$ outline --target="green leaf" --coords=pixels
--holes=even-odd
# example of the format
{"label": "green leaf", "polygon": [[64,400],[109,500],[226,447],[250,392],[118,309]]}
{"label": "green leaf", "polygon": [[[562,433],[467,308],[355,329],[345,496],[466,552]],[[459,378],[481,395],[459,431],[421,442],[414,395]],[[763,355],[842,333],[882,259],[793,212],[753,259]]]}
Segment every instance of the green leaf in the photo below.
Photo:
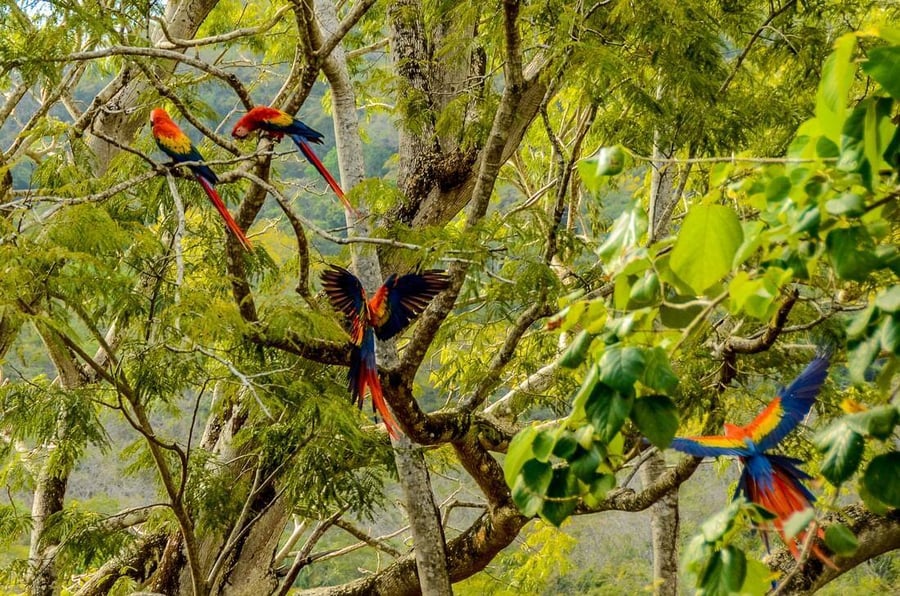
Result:
{"label": "green leaf", "polygon": [[591,483],[597,475],[597,469],[602,460],[602,456],[596,445],[592,445],[591,449],[580,449],[576,457],[570,460],[570,466],[572,471],[579,480],[586,483]]}
{"label": "green leaf", "polygon": [[522,466],[521,473],[516,479],[511,492],[513,501],[525,516],[532,517],[540,511],[544,502],[544,496],[550,484],[552,477],[552,468],[550,464],[531,459]]}
{"label": "green leaf", "polygon": [[575,395],[573,399],[572,413],[570,416],[571,422],[576,423],[580,422],[579,417],[585,410],[586,404],[590,396],[599,380],[599,364],[596,363],[589,367],[586,375]]}
{"label": "green leaf", "polygon": [[590,484],[588,492],[582,497],[587,506],[592,508],[597,507],[606,496],[608,492],[614,488],[616,484],[615,476],[611,474],[603,474],[595,478]]}
{"label": "green leaf", "polygon": [[815,442],[818,449],[825,454],[821,464],[821,472],[833,485],[838,485],[848,479],[856,470],[861,462],[864,445],[863,437],[843,421],[837,421],[816,437]]}
{"label": "green leaf", "polygon": [[849,228],[832,229],[829,233],[826,240],[826,246],[836,273],[841,279],[856,281],[865,281],[870,273],[880,265],[874,253],[874,243],[865,228],[861,226],[856,226]]}
{"label": "green leaf", "polygon": [[578,162],[577,168],[583,183],[591,192],[596,194],[600,188],[603,177],[619,174],[624,167],[625,155],[620,146],[602,147],[595,155]]}
{"label": "green leaf", "polygon": [[771,584],[774,574],[765,564],[755,559],[748,560],[746,577],[740,593],[752,595],[761,594],[766,594],[771,588]]}
{"label": "green leaf", "polygon": [[738,592],[744,584],[747,568],[747,564],[746,557],[743,551],[729,544],[720,551],[723,565],[723,574],[724,584],[729,594],[730,593]]}
{"label": "green leaf", "polygon": [[825,533],[824,540],[829,549],[836,554],[845,556],[854,554],[858,547],[858,541],[856,537],[849,528],[842,524],[837,523],[829,526],[825,529]]}
{"label": "green leaf", "polygon": [[842,129],[841,140],[841,153],[837,164],[837,168],[844,171],[859,174],[862,182],[868,189],[872,191],[873,173],[873,166],[867,158],[865,149],[866,127],[866,117],[871,101],[866,100],[854,108],[846,120]]}
{"label": "green leaf", "polygon": [[535,459],[542,462],[547,462],[549,459],[556,441],[556,431],[542,430],[536,434],[532,443],[532,449]]}
{"label": "green leaf", "polygon": [[873,362],[879,353],[881,342],[879,336],[871,336],[858,341],[848,343],[848,368],[851,380],[856,384],[862,384],[866,382],[865,374],[869,367]]}
{"label": "green leaf", "polygon": [[868,491],[880,501],[895,508],[900,508],[900,452],[895,451],[874,457],[866,469],[863,480]]}
{"label": "green leaf", "polygon": [[543,462],[533,459],[525,463],[521,470],[521,478],[525,486],[533,493],[539,496],[543,496],[546,492],[551,480],[553,470],[551,464],[547,462]]}
{"label": "green leaf", "polygon": [[778,176],[770,181],[766,188],[765,192],[767,201],[772,202],[779,202],[786,198],[792,187],[790,179],[785,176]]}
{"label": "green leaf", "polygon": [[871,494],[862,478],[860,478],[857,487],[858,494],[868,510],[878,515],[884,515],[891,509],[888,506]]}
{"label": "green leaf", "polygon": [[560,314],[563,322],[559,325],[559,329],[564,332],[569,331],[575,327],[579,323],[582,316],[587,309],[589,303],[583,299],[569,304]]}
{"label": "green leaf", "polygon": [[633,284],[630,290],[627,307],[633,309],[655,304],[659,298],[660,286],[658,276],[654,271],[650,270]]}
{"label": "green leaf", "polygon": [[864,336],[869,326],[870,321],[876,312],[875,303],[870,303],[867,308],[861,311],[855,316],[851,320],[846,329],[848,338],[852,339],[856,339]]}
{"label": "green leaf", "polygon": [[876,298],[875,305],[883,311],[892,313],[900,311],[900,285],[893,285],[880,293]]}
{"label": "green leaf", "polygon": [[611,147],[603,147],[599,149],[596,155],[597,174],[603,176],[609,176],[619,174],[624,167],[625,154],[620,146],[613,146]]}
{"label": "green leaf", "polygon": [[879,331],[879,338],[882,349],[887,352],[897,354],[900,349],[900,316],[895,314],[890,316],[884,316]]}
{"label": "green leaf", "polygon": [[809,205],[800,215],[791,230],[792,234],[800,235],[806,232],[812,235],[817,234],[821,220],[821,216],[818,205]]}
{"label": "green leaf", "polygon": [[835,143],[839,143],[844,121],[849,90],[853,80],[855,70],[852,60],[856,39],[854,35],[848,34],[838,39],[835,45],[835,51],[830,54],[823,65],[821,78],[817,95],[815,112],[825,135]]}
{"label": "green leaf", "polygon": [[593,335],[585,330],[581,330],[576,336],[565,350],[560,358],[560,366],[567,368],[577,368],[585,359],[593,339]]}
{"label": "green leaf", "polygon": [[540,512],[541,518],[557,527],[574,512],[578,501],[578,487],[576,478],[566,469],[555,469],[553,473],[553,478],[547,490],[547,497]]}
{"label": "green leaf", "polygon": [[508,486],[512,488],[521,469],[525,462],[533,458],[532,443],[539,430],[534,426],[528,426],[515,435],[508,446],[507,453],[504,463],[504,474]]}
{"label": "green leaf", "polygon": [[631,413],[631,418],[643,435],[647,437],[654,446],[663,449],[670,445],[679,425],[679,419],[676,406],[669,397],[662,395],[650,395],[635,400]]}
{"label": "green leaf", "polygon": [[[671,329],[682,329],[689,326],[693,321],[703,310],[702,304],[695,304],[682,308],[670,306],[666,304],[662,304],[659,309],[660,322],[667,327]],[[667,299],[667,303],[674,305],[688,303],[697,299],[692,296],[681,296],[677,295]]]}
{"label": "green leaf", "polygon": [[850,217],[856,217],[865,214],[865,202],[862,196],[855,193],[843,193],[840,197],[826,202],[826,209],[830,214],[838,216],[842,215]]}
{"label": "green leaf", "polygon": [[647,215],[639,203],[635,201],[616,220],[605,242],[596,250],[601,259],[609,261],[620,252],[637,245],[640,239],[646,232],[649,225]]}
{"label": "green leaf", "polygon": [[719,280],[730,270],[735,255],[743,240],[743,232],[737,215],[730,207],[719,205],[697,205],[690,210],[679,233],[671,257],[670,264],[672,271],[698,294],[702,293]]}
{"label": "green leaf", "polygon": [[806,508],[791,515],[784,524],[783,529],[784,533],[788,539],[792,538],[805,531],[813,520],[815,516],[815,510],[811,508]]}
{"label": "green leaf", "polygon": [[538,514],[542,507],[544,502],[543,497],[535,494],[526,486],[522,477],[518,477],[511,491],[511,495],[514,503],[525,517],[532,517]]}
{"label": "green leaf", "polygon": [[742,228],[743,240],[735,255],[734,259],[732,263],[732,268],[736,268],[742,264],[754,254],[763,244],[767,238],[767,234],[765,233],[766,223],[756,220],[754,221],[742,222]]}
{"label": "green leaf", "polygon": [[589,158],[578,161],[577,169],[582,182],[590,192],[596,194],[600,189],[602,177],[597,174],[597,165],[594,159]]}
{"label": "green leaf", "polygon": [[726,181],[734,169],[735,164],[732,162],[721,162],[713,165],[710,170],[709,181],[710,187],[715,187],[720,185]]}
{"label": "green leaf", "polygon": [[900,100],[900,46],[890,46],[886,47],[875,47],[868,51],[867,60],[862,63],[862,70],[874,79],[895,99]]}
{"label": "green leaf", "polygon": [[747,567],[746,557],[744,552],[729,544],[713,554],[708,563],[700,581],[702,592],[705,596],[734,594],[740,590],[744,583]]}
{"label": "green leaf", "polygon": [[656,390],[668,392],[673,391],[678,384],[679,380],[672,369],[666,351],[661,347],[658,346],[653,348],[644,350],[644,356],[645,362],[643,374],[640,380],[646,386]]}
{"label": "green leaf", "polygon": [[574,454],[578,446],[578,442],[574,432],[564,429],[560,429],[557,435],[556,441],[553,450],[553,455],[566,460]]}
{"label": "green leaf", "polygon": [[590,449],[594,442],[594,436],[595,430],[592,424],[586,424],[578,429],[575,434],[576,441],[583,449]]}
{"label": "green leaf", "polygon": [[844,417],[844,420],[851,429],[865,436],[871,436],[881,440],[887,440],[893,433],[894,428],[900,418],[900,414],[894,406],[885,405],[877,407],[850,415]]}
{"label": "green leaf", "polygon": [[704,522],[700,527],[701,534],[706,542],[711,543],[715,543],[724,537],[727,532],[732,528],[736,517],[742,506],[745,501],[739,499],[730,502],[725,508],[715,513]]}
{"label": "green leaf", "polygon": [[634,384],[642,375],[645,365],[644,353],[640,349],[632,347],[623,347],[616,345],[607,349],[600,361],[600,380],[611,387],[625,393],[633,391]]}
{"label": "green leaf", "polygon": [[609,441],[620,429],[630,413],[633,397],[624,397],[617,391],[603,383],[598,383],[590,395],[585,407],[586,415],[603,441]]}

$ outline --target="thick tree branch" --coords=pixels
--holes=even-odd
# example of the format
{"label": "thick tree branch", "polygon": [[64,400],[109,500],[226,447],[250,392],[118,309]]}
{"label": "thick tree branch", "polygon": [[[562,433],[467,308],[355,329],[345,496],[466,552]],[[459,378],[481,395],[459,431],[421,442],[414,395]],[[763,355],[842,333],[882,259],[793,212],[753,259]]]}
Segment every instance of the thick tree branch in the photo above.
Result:
{"label": "thick tree branch", "polygon": [[[792,576],[785,588],[789,594],[812,594],[847,571],[879,555],[900,548],[900,510],[893,510],[882,517],[867,510],[861,504],[855,504],[824,516],[827,523],[845,523],[856,536],[860,547],[851,555],[833,557],[838,569],[832,569],[814,558],[809,559],[802,571]],[[793,556],[787,548],[782,548],[765,559],[765,563],[774,571],[780,571],[786,575],[794,569],[797,563]]]}

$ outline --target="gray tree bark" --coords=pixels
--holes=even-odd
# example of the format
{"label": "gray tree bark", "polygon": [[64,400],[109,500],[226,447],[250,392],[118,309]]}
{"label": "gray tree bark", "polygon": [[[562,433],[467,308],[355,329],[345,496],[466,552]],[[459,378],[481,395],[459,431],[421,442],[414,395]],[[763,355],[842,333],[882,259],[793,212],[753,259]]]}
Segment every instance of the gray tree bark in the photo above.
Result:
{"label": "gray tree bark", "polygon": [[[678,542],[680,522],[678,506],[678,492],[677,488],[668,492],[649,508],[651,519],[651,535],[653,554],[653,583],[654,593],[658,596],[675,596],[678,592]],[[666,471],[665,459],[657,451],[645,462],[640,471],[642,482],[645,488],[657,481]]]}
{"label": "gray tree bark", "polygon": [[[438,508],[435,502],[426,464],[421,450],[416,449],[408,437],[404,435],[393,441],[395,462],[404,496],[413,539],[415,558],[421,592],[427,596],[444,596],[452,594],[446,559],[446,546]],[[365,172],[355,96],[347,68],[344,51],[339,45],[324,62],[323,70],[330,83],[334,100],[334,119],[336,143],[342,181],[346,188],[351,188],[363,180]],[[358,249],[353,251],[356,271],[365,288],[371,293],[382,283],[382,274],[377,252],[371,249]],[[379,342],[377,353],[378,363],[385,368],[396,368],[400,362],[393,342]],[[328,33],[336,29],[338,24],[333,6],[325,2],[317,4],[317,15],[324,32]],[[354,234],[361,236],[370,234],[368,224],[363,220],[358,221],[348,212],[348,223]]]}
{"label": "gray tree bark", "polygon": [[[654,593],[659,596],[674,596],[678,591],[678,542],[679,526],[678,493],[677,488],[664,494],[649,510],[651,518],[651,532],[653,555],[653,573]],[[663,236],[668,229],[672,214],[680,196],[680,190],[675,187],[676,168],[670,164],[654,162],[652,166],[649,214],[650,224],[648,244]],[[664,474],[666,470],[664,458],[658,452],[651,455],[640,470],[641,477],[645,487],[650,485]],[[657,129],[654,134],[653,159],[669,159],[674,152],[670,146],[664,149],[660,146],[660,133]]]}

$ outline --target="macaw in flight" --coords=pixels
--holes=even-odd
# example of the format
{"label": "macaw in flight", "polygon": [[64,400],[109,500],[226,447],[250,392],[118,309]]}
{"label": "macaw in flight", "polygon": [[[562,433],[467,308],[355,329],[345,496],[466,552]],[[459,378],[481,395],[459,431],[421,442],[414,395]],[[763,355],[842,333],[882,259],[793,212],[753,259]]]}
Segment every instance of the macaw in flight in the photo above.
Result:
{"label": "macaw in flight", "polygon": [[[798,459],[766,452],[779,444],[808,414],[826,378],[830,355],[828,351],[817,355],[788,387],[779,393],[755,419],[744,427],[725,423],[723,436],[675,437],[671,445],[673,449],[698,457],[736,456],[743,467],[734,498],[742,495],[750,501],[763,507],[776,516],[772,525],[798,560],[800,555],[797,545],[805,539],[805,531],[788,540],[783,531],[784,523],[794,514],[812,507],[815,498],[801,481],[812,478],[797,466],[804,463]],[[814,543],[811,551],[825,564],[836,568],[834,564]],[[761,529],[765,539],[767,530]],[[820,527],[819,537],[824,536]]]}
{"label": "macaw in flight", "polygon": [[[151,111],[151,128],[152,134],[159,148],[171,158],[175,164],[187,162],[200,162],[204,159],[189,138],[175,123],[164,109],[156,108]],[[229,229],[235,236],[246,250],[252,250],[252,245],[240,227],[233,218],[214,187],[218,183],[218,179],[214,172],[207,166],[203,164],[196,164],[189,167]]]}
{"label": "macaw in flight", "polygon": [[345,208],[355,215],[359,214],[345,197],[343,191],[338,183],[318,158],[310,146],[309,142],[322,144],[323,135],[287,113],[271,107],[263,106],[257,106],[248,111],[235,125],[232,131],[232,136],[239,139],[244,139],[253,131],[260,130],[276,141],[280,141],[287,134],[295,143],[301,152],[326,181],[343,204]]}
{"label": "macaw in flight", "polygon": [[323,287],[334,309],[340,311],[350,319],[350,337],[354,346],[348,376],[348,385],[353,398],[360,408],[367,388],[371,394],[374,408],[379,412],[392,438],[399,437],[399,427],[384,399],[377,372],[375,345],[375,338],[386,340],[396,335],[424,310],[434,297],[449,286],[449,279],[444,271],[430,270],[399,276],[392,274],[369,300],[359,279],[347,270],[332,264],[321,276]]}

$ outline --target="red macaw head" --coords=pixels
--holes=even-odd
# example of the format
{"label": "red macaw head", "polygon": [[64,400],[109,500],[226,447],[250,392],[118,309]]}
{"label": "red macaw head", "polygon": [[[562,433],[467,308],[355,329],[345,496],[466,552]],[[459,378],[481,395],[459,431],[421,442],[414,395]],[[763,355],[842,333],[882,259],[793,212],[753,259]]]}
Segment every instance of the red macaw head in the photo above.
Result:
{"label": "red macaw head", "polygon": [[248,120],[249,114],[242,117],[236,124],[231,133],[234,138],[243,139],[247,137],[250,133],[252,131],[253,127]]}
{"label": "red macaw head", "polygon": [[274,110],[261,106],[257,106],[252,108],[242,117],[237,122],[232,131],[233,138],[243,139],[247,137],[250,133],[259,128],[260,121],[265,119],[266,113]]}
{"label": "red macaw head", "polygon": [[151,111],[150,118],[151,125],[155,126],[163,122],[170,121],[172,120],[166,110],[161,108],[156,108]]}

